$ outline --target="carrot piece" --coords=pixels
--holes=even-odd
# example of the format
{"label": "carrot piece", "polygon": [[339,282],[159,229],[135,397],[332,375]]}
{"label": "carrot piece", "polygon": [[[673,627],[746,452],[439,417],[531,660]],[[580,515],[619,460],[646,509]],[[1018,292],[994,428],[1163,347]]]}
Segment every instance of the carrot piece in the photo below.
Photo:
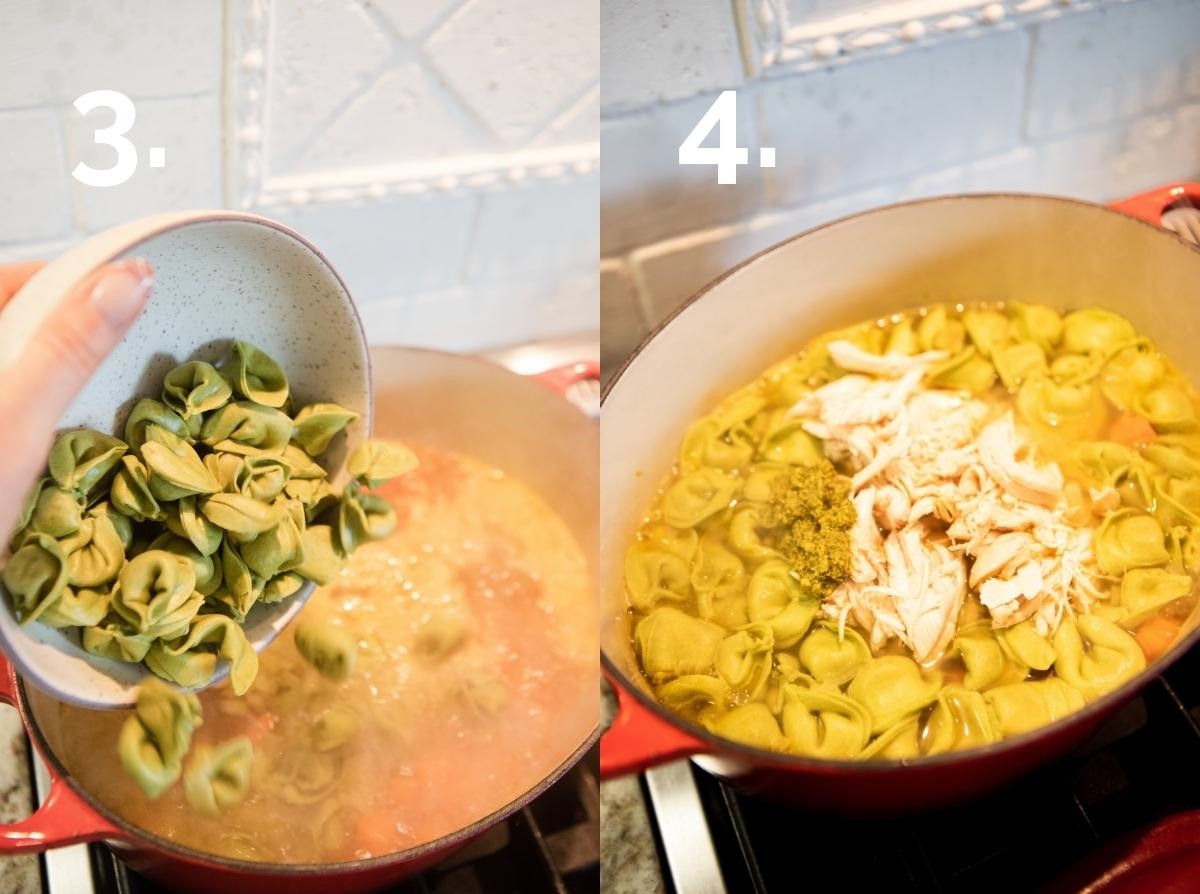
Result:
{"label": "carrot piece", "polygon": [[1138,627],[1135,633],[1135,637],[1143,650],[1148,661],[1153,661],[1162,655],[1174,641],[1180,630],[1179,622],[1160,616],[1153,616]]}
{"label": "carrot piece", "polygon": [[1110,440],[1129,446],[1150,443],[1154,441],[1157,435],[1149,421],[1142,417],[1130,414],[1121,414],[1110,424],[1108,435]]}
{"label": "carrot piece", "polygon": [[393,852],[403,847],[402,837],[397,828],[396,808],[388,807],[367,810],[355,826],[355,845],[359,851],[365,851],[376,856]]}

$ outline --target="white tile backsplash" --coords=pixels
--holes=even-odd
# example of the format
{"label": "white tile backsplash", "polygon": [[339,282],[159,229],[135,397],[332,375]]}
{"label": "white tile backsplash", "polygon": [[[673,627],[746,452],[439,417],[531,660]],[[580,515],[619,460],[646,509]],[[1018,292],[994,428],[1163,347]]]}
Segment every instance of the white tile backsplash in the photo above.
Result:
{"label": "white tile backsplash", "polygon": [[[815,225],[858,210],[913,198],[956,192],[1021,191],[1063,194],[1104,202],[1171,180],[1200,179],[1200,64],[1196,50],[1200,5],[1196,0],[1085,0],[1073,3],[1019,0],[738,0],[723,25],[704,18],[710,7],[697,2],[696,22],[648,13],[683,4],[624,1],[612,5],[625,13],[611,28],[606,5],[602,86],[619,85],[622,92],[603,96],[601,242],[604,259],[605,355],[612,364],[639,336],[642,324],[624,305],[642,308],[651,326],[706,283],[761,248]],[[677,166],[676,148],[731,75],[727,55],[714,53],[684,80],[669,48],[734,45],[744,37],[744,66],[758,75],[739,86],[739,145],[775,147],[776,167],[763,172],[742,170],[736,187],[717,186],[712,168],[689,170]],[[630,283],[636,293],[626,297],[616,282]]]}
{"label": "white tile backsplash", "polygon": [[[108,4],[58,0],[42,3],[0,3],[0,204],[0,260],[54,255],[96,228],[161,209],[212,206],[243,208],[281,219],[309,236],[335,263],[371,321],[370,340],[474,350],[597,325],[599,1],[403,0],[125,0]],[[111,151],[91,144],[91,127],[109,113],[97,111],[84,122],[70,104],[77,95],[101,87],[122,90],[135,100],[138,118],[129,135],[143,161],[130,182],[106,190],[72,181],[69,170],[80,158],[102,167]],[[166,168],[148,168],[149,147],[165,147]]]}

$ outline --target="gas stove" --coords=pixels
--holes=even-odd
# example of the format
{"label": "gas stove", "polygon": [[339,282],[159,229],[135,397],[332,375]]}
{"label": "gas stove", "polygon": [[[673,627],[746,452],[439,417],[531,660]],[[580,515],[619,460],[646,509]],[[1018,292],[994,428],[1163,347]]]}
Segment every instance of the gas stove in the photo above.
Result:
{"label": "gas stove", "polygon": [[[1069,758],[1026,777],[992,796],[952,809],[902,819],[868,821],[824,816],[744,796],[685,761],[650,771],[640,779],[661,875],[661,889],[679,894],[761,894],[833,886],[895,894],[974,894],[1076,890],[1059,880],[1084,857],[1108,866],[1120,856],[1129,834],[1179,812],[1200,807],[1200,665],[1200,646],[1179,659]],[[634,890],[614,872],[603,888],[612,892]],[[639,894],[659,885],[638,883]],[[616,866],[606,851],[604,867]]]}

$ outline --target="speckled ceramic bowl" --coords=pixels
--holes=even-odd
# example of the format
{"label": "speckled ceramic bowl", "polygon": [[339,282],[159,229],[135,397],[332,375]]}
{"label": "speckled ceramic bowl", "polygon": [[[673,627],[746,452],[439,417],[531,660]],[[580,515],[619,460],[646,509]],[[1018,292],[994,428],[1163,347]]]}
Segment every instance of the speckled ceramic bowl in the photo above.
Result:
{"label": "speckled ceramic bowl", "polygon": [[[348,451],[368,436],[371,427],[370,372],[364,333],[350,295],[328,261],[303,237],[281,224],[259,216],[227,211],[169,213],[143,218],[100,233],[64,254],[37,274],[5,309],[0,341],[0,368],[13,358],[59,300],[99,265],[128,256],[145,256],[156,268],[156,282],[146,310],[60,420],[60,429],[91,427],[107,432],[122,432],[126,415],[138,397],[158,397],[162,378],[173,366],[188,359],[218,360],[234,337],[250,341],[271,354],[288,374],[296,408],[317,400],[336,402],[361,414],[321,460],[328,468],[340,470]],[[16,621],[6,593],[0,601],[0,643],[24,676],[62,700],[92,706],[114,707],[132,704],[145,667],[91,656],[79,647],[77,636],[33,623],[22,628]],[[298,594],[276,605],[254,607],[247,620],[246,634],[259,651],[296,615],[314,587],[308,583]]]}

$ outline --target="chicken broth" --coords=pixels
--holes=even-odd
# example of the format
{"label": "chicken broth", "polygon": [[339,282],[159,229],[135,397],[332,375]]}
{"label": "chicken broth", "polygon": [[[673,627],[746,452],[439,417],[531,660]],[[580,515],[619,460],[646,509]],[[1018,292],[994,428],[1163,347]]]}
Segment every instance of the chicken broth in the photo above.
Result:
{"label": "chicken broth", "polygon": [[240,699],[224,684],[199,694],[204,714],[192,748],[246,735],[255,745],[250,791],[243,802],[214,818],[188,808],[179,784],[151,802],[123,771],[116,752],[117,733],[129,712],[95,712],[61,704],[31,689],[34,712],[55,752],[82,787],[123,818],[160,837],[209,853],[272,863],[329,863],[392,853],[452,833],[511,803],[567,759],[597,724],[594,592],[585,558],[566,525],[528,487],[499,470],[460,455],[418,448],[419,468],[377,491],[395,506],[399,524],[391,537],[358,550],[335,582],[315,592],[300,618],[343,627],[356,641],[355,670],[341,683],[323,677],[299,655],[289,631],[263,652],[258,680]]}
{"label": "chicken broth", "polygon": [[626,557],[625,576],[636,656],[662,704],[718,735],[767,749],[810,757],[908,759],[987,744],[1060,719],[1128,681],[1171,646],[1196,605],[1195,577],[1200,568],[1200,432],[1197,394],[1177,369],[1122,317],[1097,307],[1063,315],[1048,307],[1015,303],[1005,306],[933,306],[824,335],[728,397],[690,427]]}

